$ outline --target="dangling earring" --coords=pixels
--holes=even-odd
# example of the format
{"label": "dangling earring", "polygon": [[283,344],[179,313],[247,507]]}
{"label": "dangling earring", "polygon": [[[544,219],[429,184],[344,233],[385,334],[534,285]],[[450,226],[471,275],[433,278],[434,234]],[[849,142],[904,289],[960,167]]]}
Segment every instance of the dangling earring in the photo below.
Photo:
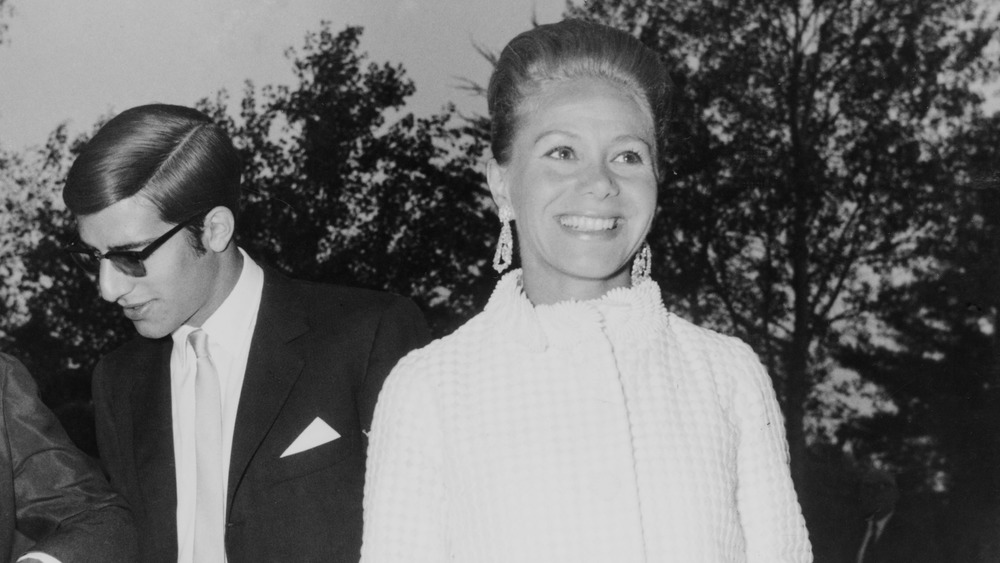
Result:
{"label": "dangling earring", "polygon": [[644,242],[638,253],[634,256],[631,272],[631,285],[634,287],[647,280],[650,279],[651,263],[651,250],[648,242]]}
{"label": "dangling earring", "polygon": [[493,261],[493,267],[500,274],[511,265],[512,261],[513,239],[510,223],[513,218],[513,212],[509,205],[504,204],[499,207],[499,218],[501,222],[501,230],[495,255]]}

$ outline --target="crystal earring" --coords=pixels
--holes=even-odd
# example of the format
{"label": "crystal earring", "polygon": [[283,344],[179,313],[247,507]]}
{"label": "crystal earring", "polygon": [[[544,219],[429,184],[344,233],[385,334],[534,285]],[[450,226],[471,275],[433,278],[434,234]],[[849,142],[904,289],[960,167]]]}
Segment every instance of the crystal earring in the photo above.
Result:
{"label": "crystal earring", "polygon": [[647,280],[650,279],[651,263],[651,250],[648,242],[644,242],[639,251],[636,255],[633,260],[631,272],[631,285],[634,287]]}
{"label": "crystal earring", "polygon": [[498,240],[496,252],[493,261],[493,267],[500,274],[512,264],[513,238],[510,223],[513,219],[513,212],[509,205],[500,205],[499,212],[499,218],[501,222],[501,231]]}

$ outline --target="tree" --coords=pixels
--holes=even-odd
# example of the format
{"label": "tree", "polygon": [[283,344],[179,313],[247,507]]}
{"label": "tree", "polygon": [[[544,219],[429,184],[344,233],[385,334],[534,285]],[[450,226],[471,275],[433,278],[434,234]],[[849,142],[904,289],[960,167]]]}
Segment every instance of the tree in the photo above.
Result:
{"label": "tree", "polygon": [[934,224],[939,193],[953,185],[952,164],[940,156],[962,123],[979,112],[983,101],[972,85],[996,77],[999,63],[985,51],[997,34],[997,20],[984,17],[973,0],[883,0],[751,2],[604,0],[571,7],[568,13],[627,29],[675,64],[672,73],[680,98],[667,157],[669,174],[661,189],[659,223],[651,235],[653,249],[671,271],[660,274],[674,299],[673,307],[711,325],[741,335],[753,344],[773,375],[785,414],[794,476],[801,487],[805,480],[806,439],[803,424],[810,390],[824,375],[825,360],[844,335],[856,331],[876,300],[875,282],[910,264]]}
{"label": "tree", "polygon": [[[387,125],[387,116],[399,110],[415,89],[400,66],[368,64],[358,49],[361,28],[351,26],[335,35],[325,22],[319,32],[308,34],[302,52],[288,51],[299,83],[294,87],[265,87],[260,93],[249,83],[243,95],[240,120],[225,120],[248,165],[245,181],[248,196],[239,233],[242,243],[267,262],[301,278],[378,288],[414,297],[427,313],[438,334],[450,330],[475,310],[493,285],[486,273],[495,221],[478,168],[486,144],[477,129],[458,121],[452,106],[437,116],[419,120],[410,113]],[[203,103],[212,114],[225,117],[225,99]]]}
{"label": "tree", "polygon": [[956,145],[957,187],[942,204],[936,237],[927,241],[925,264],[917,276],[886,284],[879,292],[877,314],[886,325],[882,334],[868,335],[838,354],[841,361],[887,389],[899,412],[856,421],[841,432],[861,453],[879,456],[917,478],[916,482],[948,493],[947,521],[954,535],[956,561],[997,561],[1000,557],[1000,473],[1000,314],[1000,167],[1000,116],[975,120],[963,134],[965,142]]}

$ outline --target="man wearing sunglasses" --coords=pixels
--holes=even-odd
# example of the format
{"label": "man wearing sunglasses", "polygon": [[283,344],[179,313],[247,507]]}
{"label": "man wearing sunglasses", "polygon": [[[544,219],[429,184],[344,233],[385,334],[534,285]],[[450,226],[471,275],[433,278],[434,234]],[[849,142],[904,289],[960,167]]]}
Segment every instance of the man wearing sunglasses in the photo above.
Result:
{"label": "man wearing sunglasses", "polygon": [[409,300],[383,293],[294,281],[254,262],[234,241],[240,194],[240,160],[228,136],[200,112],[179,106],[151,105],[129,109],[108,122],[82,150],[67,176],[63,199],[77,218],[80,241],[71,254],[95,275],[102,298],[119,305],[140,335],[101,360],[94,374],[94,396],[100,457],[114,487],[130,502],[136,515],[141,562],[357,561],[360,548],[365,450],[373,409],[384,377],[404,353],[427,340],[424,318]]}

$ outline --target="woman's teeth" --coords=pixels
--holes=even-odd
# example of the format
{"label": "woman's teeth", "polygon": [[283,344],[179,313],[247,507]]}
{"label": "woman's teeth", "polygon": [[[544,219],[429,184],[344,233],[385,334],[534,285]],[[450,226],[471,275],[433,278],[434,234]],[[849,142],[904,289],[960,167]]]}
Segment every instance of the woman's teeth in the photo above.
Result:
{"label": "woman's teeth", "polygon": [[617,226],[618,220],[614,218],[601,218],[577,216],[560,216],[559,221],[562,226],[581,231],[600,231],[613,229]]}

